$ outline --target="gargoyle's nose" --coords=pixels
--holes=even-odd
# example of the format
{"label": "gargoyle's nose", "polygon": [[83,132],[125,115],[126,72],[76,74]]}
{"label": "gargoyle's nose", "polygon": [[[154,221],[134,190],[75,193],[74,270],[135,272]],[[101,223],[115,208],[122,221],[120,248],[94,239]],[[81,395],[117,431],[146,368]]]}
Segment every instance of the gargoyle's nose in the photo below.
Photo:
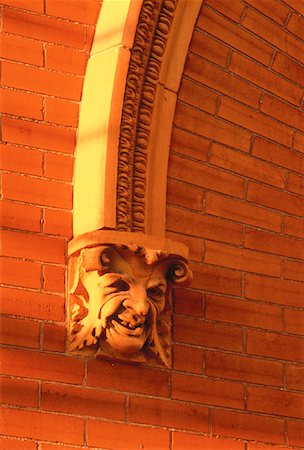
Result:
{"label": "gargoyle's nose", "polygon": [[146,291],[144,288],[138,287],[136,288],[131,289],[130,296],[123,302],[123,306],[128,310],[137,316],[145,316],[148,314],[149,310],[149,304],[147,300],[147,296]]}

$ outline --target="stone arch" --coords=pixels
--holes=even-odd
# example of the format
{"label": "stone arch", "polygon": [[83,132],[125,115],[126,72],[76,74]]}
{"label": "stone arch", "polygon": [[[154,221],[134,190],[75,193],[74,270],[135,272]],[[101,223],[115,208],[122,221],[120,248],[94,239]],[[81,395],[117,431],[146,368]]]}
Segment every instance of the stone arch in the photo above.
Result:
{"label": "stone arch", "polygon": [[116,1],[104,0],[97,26],[84,84],[76,153],[74,189],[74,237],[97,230],[113,230],[129,232],[139,232],[164,238],[168,155],[176,100],[185,60],[196,20],[202,1],[198,0],[132,0],[122,1],[118,12]]}

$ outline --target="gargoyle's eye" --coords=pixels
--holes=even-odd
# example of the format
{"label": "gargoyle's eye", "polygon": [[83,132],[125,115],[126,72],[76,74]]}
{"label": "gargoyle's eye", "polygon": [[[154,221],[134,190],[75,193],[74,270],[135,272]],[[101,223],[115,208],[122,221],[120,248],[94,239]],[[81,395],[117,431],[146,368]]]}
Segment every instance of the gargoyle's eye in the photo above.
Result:
{"label": "gargoyle's eye", "polygon": [[119,279],[115,281],[108,287],[112,287],[116,289],[117,289],[118,293],[120,291],[128,291],[130,287],[129,288],[129,284],[125,281],[121,279]]}
{"label": "gargoyle's eye", "polygon": [[148,288],[146,292],[147,292],[148,297],[149,297],[154,300],[158,300],[159,299],[164,295],[164,291],[158,286],[154,287]]}

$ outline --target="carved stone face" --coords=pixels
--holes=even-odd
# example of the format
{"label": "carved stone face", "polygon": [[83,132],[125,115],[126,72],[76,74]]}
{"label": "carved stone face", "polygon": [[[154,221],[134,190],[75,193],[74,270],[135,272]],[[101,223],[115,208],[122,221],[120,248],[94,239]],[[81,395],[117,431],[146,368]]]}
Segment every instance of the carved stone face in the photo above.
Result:
{"label": "carved stone face", "polygon": [[141,350],[152,332],[152,325],[165,308],[167,284],[163,267],[152,267],[138,262],[138,257],[133,256],[126,261],[120,261],[120,273],[108,273],[99,275],[98,271],[86,273],[82,279],[83,284],[87,291],[90,299],[94,298],[100,306],[98,314],[104,334],[105,341],[115,352],[127,355]]}
{"label": "carved stone face", "polygon": [[140,247],[132,247],[100,246],[95,248],[84,249],[79,255],[70,261],[70,278],[73,283],[70,292],[70,351],[88,350],[98,355],[104,355],[126,360],[147,362],[153,364],[170,366],[171,340],[170,330],[171,320],[171,308],[170,285],[188,279],[189,271],[181,259],[174,258],[156,251],[149,251]]}

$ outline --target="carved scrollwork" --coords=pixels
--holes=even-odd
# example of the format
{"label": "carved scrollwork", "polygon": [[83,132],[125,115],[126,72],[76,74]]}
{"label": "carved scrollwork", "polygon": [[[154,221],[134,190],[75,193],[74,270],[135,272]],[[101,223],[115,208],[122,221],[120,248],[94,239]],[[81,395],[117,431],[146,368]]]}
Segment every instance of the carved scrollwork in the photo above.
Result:
{"label": "carved scrollwork", "polygon": [[170,263],[169,268],[167,272],[167,279],[171,281],[174,284],[182,287],[183,286],[187,286],[192,279],[192,274],[186,261],[180,258],[179,259],[175,259]]}
{"label": "carved scrollwork", "polygon": [[145,201],[147,153],[153,109],[156,91],[162,60],[172,21],[176,8],[178,0],[144,0],[140,15],[130,61],[122,113],[118,159],[117,200],[117,230],[124,231],[145,231]]}
{"label": "carved scrollwork", "polygon": [[71,257],[69,270],[72,280],[69,297],[70,330],[69,351],[80,353],[87,352],[99,355],[171,367],[171,287],[176,284],[185,283],[191,279],[191,274],[184,259],[159,250],[149,249],[135,244],[123,245],[113,245],[109,244],[85,248]]}

